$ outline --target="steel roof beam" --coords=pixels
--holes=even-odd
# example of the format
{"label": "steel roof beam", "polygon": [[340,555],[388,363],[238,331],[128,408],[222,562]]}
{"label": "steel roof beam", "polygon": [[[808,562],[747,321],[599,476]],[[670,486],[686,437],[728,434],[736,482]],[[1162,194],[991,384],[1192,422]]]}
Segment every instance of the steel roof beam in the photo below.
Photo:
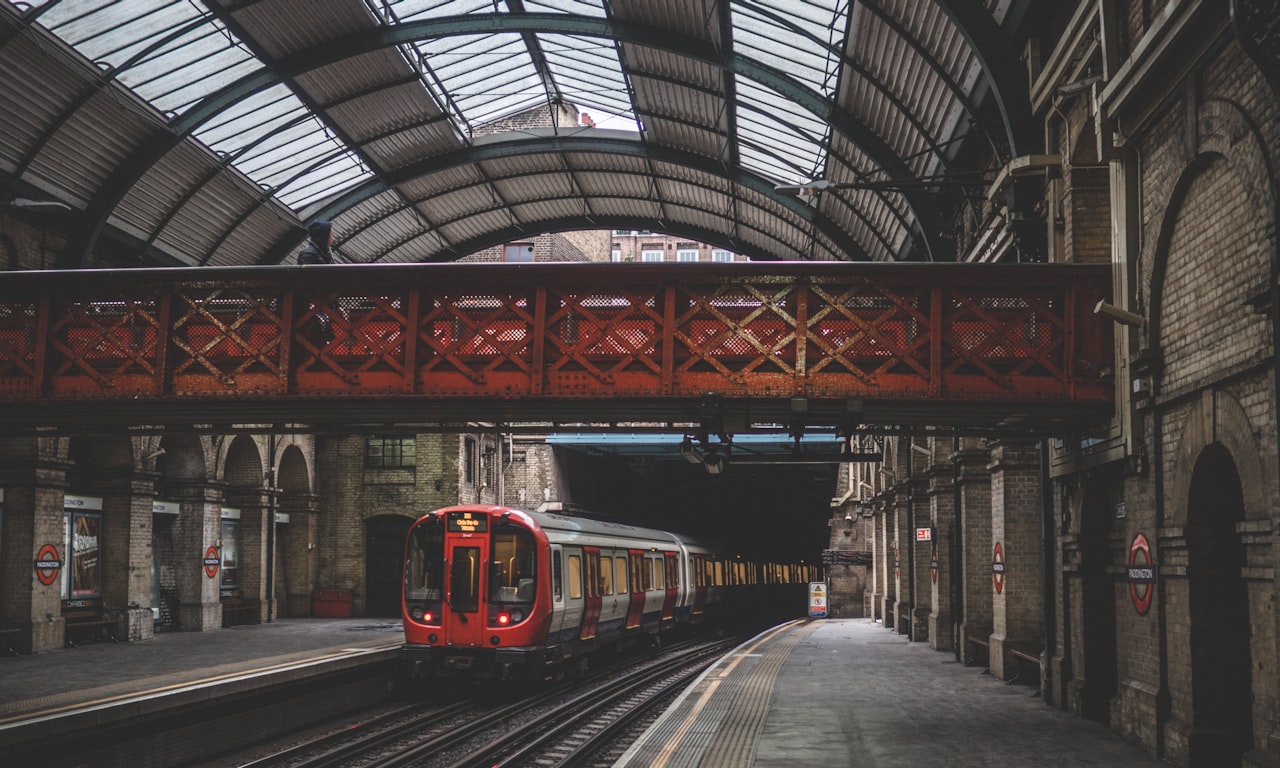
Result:
{"label": "steel roof beam", "polygon": [[[331,218],[352,207],[400,184],[447,168],[466,167],[505,157],[536,154],[561,154],[572,152],[624,155],[679,166],[727,180],[772,199],[805,221],[818,216],[820,231],[845,252],[869,259],[862,246],[824,217],[819,217],[811,207],[795,198],[775,195],[773,182],[743,171],[727,172],[715,159],[673,149],[648,145],[638,141],[576,134],[572,136],[557,136],[482,144],[416,162],[359,185],[331,200],[312,214],[314,218]],[[305,235],[300,229],[277,242],[260,260],[261,264],[280,263]]]}

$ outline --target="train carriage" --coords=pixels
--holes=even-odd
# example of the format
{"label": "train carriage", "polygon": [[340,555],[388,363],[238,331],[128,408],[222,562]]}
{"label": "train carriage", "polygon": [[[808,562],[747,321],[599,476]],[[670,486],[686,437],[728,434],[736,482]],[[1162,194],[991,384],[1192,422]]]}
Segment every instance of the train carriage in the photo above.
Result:
{"label": "train carriage", "polygon": [[722,598],[723,580],[716,577],[716,566],[723,568],[723,554],[680,535],[640,527],[557,514],[552,504],[537,512],[495,506],[473,505],[444,508],[423,516],[412,527],[407,538],[403,614],[405,636],[404,657],[413,676],[467,675],[497,678],[539,678],[560,674],[566,661],[581,659],[596,650],[615,650],[648,642],[685,624],[701,623],[714,614]]}

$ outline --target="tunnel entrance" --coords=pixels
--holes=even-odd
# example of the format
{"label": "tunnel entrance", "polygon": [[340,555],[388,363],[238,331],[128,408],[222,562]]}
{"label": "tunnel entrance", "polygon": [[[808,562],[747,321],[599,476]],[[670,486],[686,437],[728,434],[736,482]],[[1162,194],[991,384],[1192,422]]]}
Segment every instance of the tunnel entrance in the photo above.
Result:
{"label": "tunnel entrance", "polygon": [[366,588],[365,615],[369,617],[400,617],[402,566],[407,533],[413,519],[401,515],[383,515],[369,519],[366,523]]}

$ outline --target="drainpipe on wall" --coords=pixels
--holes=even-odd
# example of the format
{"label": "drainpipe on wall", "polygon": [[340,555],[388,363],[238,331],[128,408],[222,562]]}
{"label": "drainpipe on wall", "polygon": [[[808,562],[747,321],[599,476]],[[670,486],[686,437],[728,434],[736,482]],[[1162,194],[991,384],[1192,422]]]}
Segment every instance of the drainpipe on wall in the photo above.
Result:
{"label": "drainpipe on wall", "polygon": [[1044,637],[1041,665],[1041,698],[1046,701],[1052,698],[1050,686],[1051,678],[1051,660],[1056,649],[1056,623],[1055,534],[1053,520],[1053,500],[1049,470],[1049,446],[1047,440],[1041,440],[1038,445],[1040,470],[1043,562],[1043,606],[1042,610]]}

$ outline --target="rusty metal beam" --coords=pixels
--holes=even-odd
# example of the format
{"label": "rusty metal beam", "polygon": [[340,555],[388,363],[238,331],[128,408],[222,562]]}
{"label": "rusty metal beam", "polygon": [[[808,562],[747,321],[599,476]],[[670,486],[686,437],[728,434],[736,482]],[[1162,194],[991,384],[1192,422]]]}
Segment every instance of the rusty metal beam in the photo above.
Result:
{"label": "rusty metal beam", "polygon": [[1064,433],[1111,414],[1112,325],[1089,310],[1111,290],[1106,266],[738,263],[674,265],[596,264],[459,264],[33,272],[0,273],[0,427],[219,423],[306,422],[329,426],[373,422],[523,421],[698,422],[701,398],[712,393],[722,401],[727,432],[795,422],[794,399],[805,399],[804,426],[911,425],[984,433]]}

